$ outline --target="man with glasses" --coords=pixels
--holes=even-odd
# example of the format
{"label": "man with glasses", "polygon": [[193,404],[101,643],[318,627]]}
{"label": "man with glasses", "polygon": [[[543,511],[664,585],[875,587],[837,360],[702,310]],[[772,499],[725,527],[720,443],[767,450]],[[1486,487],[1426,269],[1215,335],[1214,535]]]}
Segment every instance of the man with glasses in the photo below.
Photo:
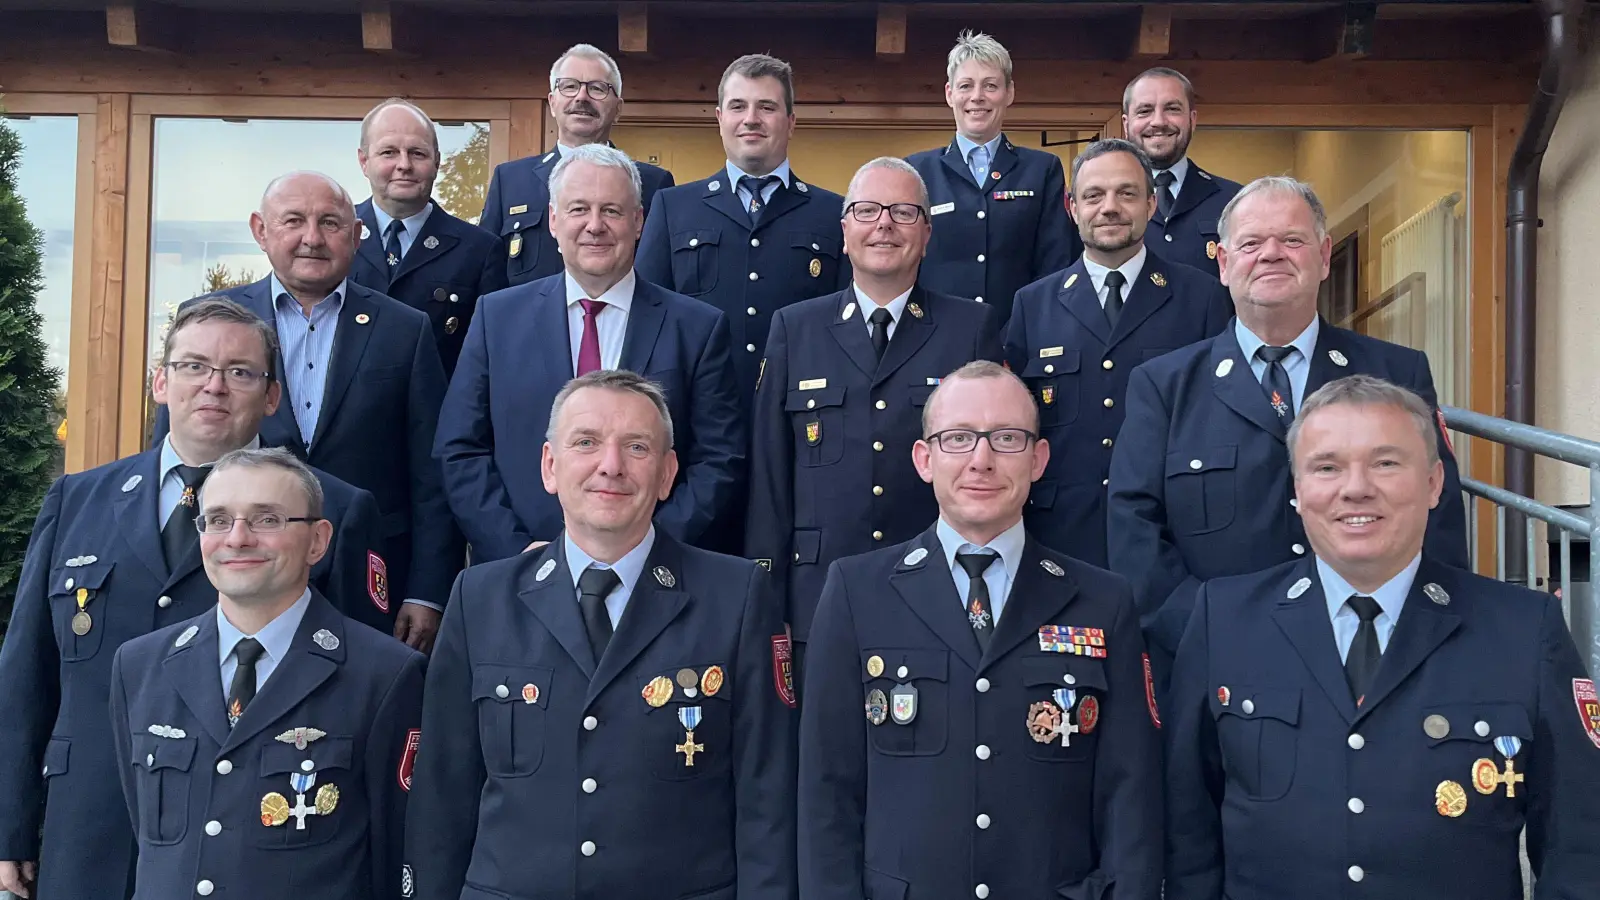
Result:
{"label": "man with glasses", "polygon": [[215,608],[131,641],[115,653],[109,693],[114,756],[138,845],[135,896],[145,898],[271,895],[348,900],[372,900],[402,896],[405,802],[420,724],[425,656],[344,616],[310,582],[311,570],[327,552],[332,535],[317,475],[283,448],[231,451],[215,463],[191,522],[216,598]]}
{"label": "man with glasses", "polygon": [[755,402],[745,554],[771,569],[787,591],[788,615],[802,656],[827,567],[836,559],[895,544],[915,536],[936,513],[936,499],[912,466],[910,448],[920,434],[920,420],[926,400],[945,375],[976,359],[999,360],[998,326],[992,307],[920,288],[916,277],[930,237],[926,189],[917,171],[901,159],[885,157],[869,161],[853,177],[844,202],[842,229],[854,279],[846,290],[790,305],[774,314]]}
{"label": "man with glasses", "polygon": [[1138,620],[1127,581],[1041,545],[1026,533],[1021,510],[1050,457],[1049,444],[1038,437],[1038,413],[1026,386],[1000,364],[971,362],[943,380],[924,406],[923,437],[912,448],[914,464],[939,501],[937,521],[913,540],[832,564],[812,628],[802,707],[799,773],[799,874],[801,895],[809,900],[909,897],[949,900],[1046,896],[1159,900],[1163,846],[1159,732]]}
{"label": "man with glasses", "polygon": [[[121,898],[130,895],[135,848],[127,817],[106,814],[120,808],[118,773],[128,759],[114,756],[106,704],[112,657],[123,642],[205,612],[217,598],[204,570],[194,521],[197,495],[217,459],[230,451],[257,446],[260,423],[281,403],[276,333],[251,312],[227,299],[207,299],[183,307],[170,325],[152,381],[154,400],[170,411],[171,430],[156,448],[57,481],[46,497],[30,542],[0,660],[0,734],[0,795],[8,799],[0,824],[0,887],[23,897]],[[310,571],[316,588],[344,609],[370,609],[374,573],[382,571],[380,518],[372,495],[319,472],[333,542]]]}
{"label": "man with glasses", "polygon": [[[551,68],[547,104],[557,130],[557,147],[541,155],[525,157],[495,166],[478,226],[501,238],[507,277],[513,286],[559,273],[563,266],[558,246],[546,218],[549,201],[548,182],[557,162],[573,148],[589,144],[612,145],[609,138],[623,104],[623,84],[619,67],[611,56],[590,44],[577,44],[562,54]],[[647,215],[656,192],[675,184],[671,172],[646,162],[636,162],[642,182],[643,210]]]}

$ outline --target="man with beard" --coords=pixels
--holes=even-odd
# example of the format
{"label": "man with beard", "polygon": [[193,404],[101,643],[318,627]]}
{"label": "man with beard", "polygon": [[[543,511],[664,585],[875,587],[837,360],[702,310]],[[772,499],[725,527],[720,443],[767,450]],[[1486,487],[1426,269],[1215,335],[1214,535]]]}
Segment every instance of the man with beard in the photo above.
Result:
{"label": "man with beard", "polygon": [[[557,147],[541,155],[530,156],[500,164],[494,169],[478,225],[502,240],[506,275],[510,284],[517,285],[562,272],[562,262],[552,228],[545,218],[549,203],[548,182],[557,162],[573,148],[593,143],[611,146],[610,136],[623,104],[623,84],[619,66],[611,56],[589,44],[576,44],[560,56],[551,69],[547,104],[557,129]],[[646,162],[636,162],[642,181],[643,210],[647,215],[656,192],[674,185],[672,173]]]}
{"label": "man with beard", "polygon": [[1239,184],[1204,171],[1186,156],[1197,122],[1194,87],[1187,77],[1174,69],[1159,67],[1147,70],[1128,84],[1123,95],[1122,122],[1125,135],[1148,155],[1155,172],[1157,211],[1145,240],[1160,247],[1167,258],[1216,276],[1220,236],[1218,228],[1221,210],[1241,188]]}
{"label": "man with beard", "polygon": [[929,288],[995,305],[1002,326],[1010,319],[1013,296],[1020,287],[1070,264],[1082,251],[1066,212],[1063,165],[1054,154],[1013,145],[1002,132],[1005,113],[1016,97],[1011,58],[1005,47],[987,34],[963,32],[948,56],[945,100],[954,113],[957,133],[951,144],[912,155],[907,159],[921,174],[929,189],[933,235],[920,279]]}
{"label": "man with beard", "polygon": [[453,369],[479,296],[507,286],[498,239],[449,214],[430,198],[441,160],[435,123],[418,107],[402,99],[388,99],[376,107],[363,119],[358,159],[374,193],[356,208],[362,235],[349,278],[403,302],[429,315],[447,378]]}
{"label": "man with beard", "polygon": [[1045,544],[1098,566],[1106,566],[1106,495],[1112,449],[1122,423],[1128,374],[1142,362],[1221,332],[1233,313],[1228,294],[1217,280],[1164,259],[1164,250],[1144,242],[1145,230],[1156,205],[1149,161],[1133,143],[1114,139],[1094,142],[1074,160],[1070,204],[1085,250],[1082,257],[1065,271],[1052,274],[1018,291],[1009,328],[1005,355],[1012,371],[1019,373],[1035,396],[1041,412],[1041,433],[1054,450],[1044,476],[1033,486],[1027,510],[1028,527]]}
{"label": "man with beard", "polygon": [[745,554],[771,569],[787,591],[788,612],[798,650],[803,652],[823,578],[833,560],[911,539],[937,514],[935,497],[912,465],[911,448],[919,436],[924,405],[943,377],[975,359],[999,360],[999,332],[993,307],[933,292],[917,285],[917,275],[929,238],[926,189],[915,169],[899,158],[883,157],[865,164],[851,180],[841,222],[854,276],[851,289],[789,306],[775,315],[755,404],[751,488]]}

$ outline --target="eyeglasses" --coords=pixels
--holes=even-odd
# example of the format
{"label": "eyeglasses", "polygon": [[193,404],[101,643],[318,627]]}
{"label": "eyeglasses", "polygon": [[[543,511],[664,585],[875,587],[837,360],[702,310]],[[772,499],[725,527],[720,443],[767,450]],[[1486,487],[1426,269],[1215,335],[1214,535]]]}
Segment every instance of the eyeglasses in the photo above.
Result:
{"label": "eyeglasses", "polygon": [[222,373],[225,381],[232,388],[243,390],[251,390],[263,384],[271,377],[270,373],[255,371],[241,367],[216,367],[197,361],[172,361],[165,364],[171,371],[174,379],[182,383],[193,385],[209,383],[214,373]]}
{"label": "eyeglasses", "polygon": [[606,81],[582,81],[575,79],[561,78],[554,81],[554,90],[563,96],[569,98],[577,97],[581,90],[585,92],[590,99],[597,100],[603,100],[616,93],[616,87]]}
{"label": "eyeglasses", "polygon": [[200,533],[217,535],[231,533],[236,522],[244,520],[249,531],[255,534],[281,533],[290,523],[311,523],[322,521],[321,517],[288,517],[275,513],[259,513],[246,517],[236,517],[223,514],[207,514],[194,517],[194,524]]}
{"label": "eyeglasses", "polygon": [[871,201],[854,201],[846,207],[846,213],[859,223],[876,223],[887,208],[893,223],[903,225],[916,224],[925,213],[924,208],[918,204],[900,203],[886,205]]}
{"label": "eyeglasses", "polygon": [[1021,428],[1005,428],[988,431],[977,431],[966,429],[949,429],[929,435],[925,440],[947,453],[964,454],[974,452],[980,439],[986,439],[994,453],[1020,453],[1027,449],[1030,442],[1037,439],[1037,435]]}

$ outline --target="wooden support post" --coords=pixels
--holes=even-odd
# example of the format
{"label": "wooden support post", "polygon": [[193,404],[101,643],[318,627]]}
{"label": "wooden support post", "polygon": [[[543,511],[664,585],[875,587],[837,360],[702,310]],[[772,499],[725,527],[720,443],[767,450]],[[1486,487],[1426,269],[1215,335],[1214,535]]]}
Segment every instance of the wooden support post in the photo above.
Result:
{"label": "wooden support post", "polygon": [[626,2],[619,5],[618,12],[618,45],[620,53],[630,56],[642,56],[649,53],[649,10],[646,2]]}
{"label": "wooden support post", "polygon": [[1368,56],[1372,53],[1377,4],[1369,0],[1353,1],[1345,4],[1336,54],[1343,59],[1360,59]]}
{"label": "wooden support post", "polygon": [[106,22],[108,43],[115,46],[148,51],[175,53],[180,49],[177,14],[171,8],[141,0],[120,0],[106,5]]}
{"label": "wooden support post", "polygon": [[415,12],[388,0],[363,0],[361,18],[363,49],[377,53],[406,55],[419,52],[424,38],[422,31],[415,21]]}
{"label": "wooden support post", "polygon": [[906,58],[907,46],[907,11],[905,5],[893,3],[879,3],[877,9],[876,32],[876,55],[879,60],[890,62],[901,62]]}
{"label": "wooden support post", "polygon": [[1170,55],[1172,14],[1170,7],[1159,4],[1144,4],[1141,10],[1141,18],[1135,56],[1147,59],[1162,58]]}

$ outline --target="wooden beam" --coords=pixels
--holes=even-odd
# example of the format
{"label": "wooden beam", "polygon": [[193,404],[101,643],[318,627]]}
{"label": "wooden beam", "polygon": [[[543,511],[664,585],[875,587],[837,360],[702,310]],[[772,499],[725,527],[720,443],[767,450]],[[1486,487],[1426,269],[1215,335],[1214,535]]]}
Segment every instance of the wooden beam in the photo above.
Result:
{"label": "wooden beam", "polygon": [[84,468],[118,459],[119,394],[124,324],[123,298],[127,204],[129,187],[130,97],[126,94],[99,94],[96,101],[93,171],[91,189],[94,195],[92,219],[86,225],[91,230],[90,275],[86,322],[74,322],[73,330],[84,329],[87,334],[85,350],[87,382],[80,433],[72,438],[82,449]]}
{"label": "wooden beam", "polygon": [[175,53],[180,49],[177,14],[171,8],[142,0],[122,0],[106,4],[107,37],[109,45],[148,51]]}
{"label": "wooden beam", "polygon": [[1159,4],[1145,4],[1141,10],[1141,17],[1136,49],[1136,56],[1147,59],[1168,57],[1171,51],[1171,39],[1172,13],[1170,7]]}
{"label": "wooden beam", "polygon": [[649,11],[648,4],[644,2],[623,2],[618,7],[618,46],[621,53],[630,56],[642,56],[649,53]]}
{"label": "wooden beam", "polygon": [[421,52],[425,38],[422,30],[415,21],[415,12],[389,0],[363,0],[361,17],[363,49],[371,52],[386,54],[409,55]]}
{"label": "wooden beam", "polygon": [[1368,0],[1352,0],[1345,4],[1339,39],[1336,52],[1339,57],[1347,59],[1362,59],[1372,54],[1377,10],[1377,4]]}
{"label": "wooden beam", "polygon": [[876,56],[880,61],[901,62],[906,58],[907,46],[907,11],[905,5],[896,3],[879,3],[877,7],[876,32]]}

